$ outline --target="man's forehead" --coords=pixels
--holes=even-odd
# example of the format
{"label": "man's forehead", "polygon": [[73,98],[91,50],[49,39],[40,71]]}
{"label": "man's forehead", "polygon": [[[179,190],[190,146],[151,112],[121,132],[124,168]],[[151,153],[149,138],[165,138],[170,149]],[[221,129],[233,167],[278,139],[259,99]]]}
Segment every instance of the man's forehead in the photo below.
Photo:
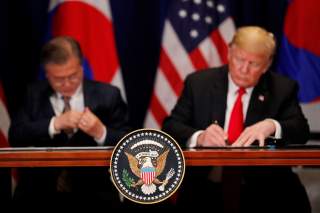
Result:
{"label": "man's forehead", "polygon": [[264,51],[260,51],[256,49],[252,48],[248,48],[248,46],[240,47],[242,46],[236,45],[232,45],[231,48],[231,53],[240,56],[249,56],[262,59],[269,59],[270,57],[270,55]]}

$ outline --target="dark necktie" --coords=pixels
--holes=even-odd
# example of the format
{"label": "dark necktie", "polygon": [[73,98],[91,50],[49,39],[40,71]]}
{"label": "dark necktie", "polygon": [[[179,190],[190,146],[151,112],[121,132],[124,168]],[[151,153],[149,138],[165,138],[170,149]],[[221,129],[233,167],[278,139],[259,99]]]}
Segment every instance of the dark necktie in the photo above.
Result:
{"label": "dark necktie", "polygon": [[71,110],[70,99],[72,98],[68,96],[64,96],[62,97],[64,104],[64,106],[63,113]]}
{"label": "dark necktie", "polygon": [[66,169],[62,169],[60,174],[59,175],[57,179],[57,191],[60,192],[71,192],[71,188],[70,179],[68,172]]}
{"label": "dark necktie", "polygon": [[[71,97],[67,96],[63,96],[62,98],[64,103],[64,106],[63,113],[70,111],[71,109],[70,101]],[[63,130],[68,136],[69,138],[72,134],[73,133],[73,129],[65,129]]]}
{"label": "dark necktie", "polygon": [[[66,169],[62,169],[60,175],[58,176],[57,183],[57,191],[60,192],[69,192],[71,191],[70,184],[69,175],[67,170]],[[64,113],[71,110],[70,101],[71,97],[65,96],[62,97],[62,98],[64,102],[64,106],[63,113]],[[69,136],[67,137],[71,137],[72,133],[73,133],[73,129],[64,129],[63,132],[64,132]]]}

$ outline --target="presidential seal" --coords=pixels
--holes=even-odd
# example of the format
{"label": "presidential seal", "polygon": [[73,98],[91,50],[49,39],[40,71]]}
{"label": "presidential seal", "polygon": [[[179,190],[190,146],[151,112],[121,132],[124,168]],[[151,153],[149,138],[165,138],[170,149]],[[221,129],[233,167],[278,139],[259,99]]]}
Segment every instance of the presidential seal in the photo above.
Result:
{"label": "presidential seal", "polygon": [[149,129],[141,129],[130,133],[120,140],[112,153],[110,169],[113,182],[120,193],[127,198],[132,201],[143,204],[150,204],[160,202],[170,197],[178,188],[183,180],[185,169],[185,162],[183,153],[176,141],[166,133],[157,130]]}

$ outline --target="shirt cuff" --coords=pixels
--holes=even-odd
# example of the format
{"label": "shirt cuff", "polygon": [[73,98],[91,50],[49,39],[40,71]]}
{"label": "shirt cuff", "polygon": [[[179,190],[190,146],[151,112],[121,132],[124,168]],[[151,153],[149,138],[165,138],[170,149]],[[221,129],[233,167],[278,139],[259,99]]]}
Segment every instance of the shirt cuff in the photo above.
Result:
{"label": "shirt cuff", "polygon": [[281,126],[279,122],[273,119],[268,119],[273,122],[276,127],[276,130],[273,138],[276,139],[281,139],[282,137],[282,130]]}
{"label": "shirt cuff", "polygon": [[188,140],[186,146],[189,148],[193,148],[197,146],[197,140],[199,135],[203,132],[205,131],[202,130],[198,130],[200,131],[196,131]]}
{"label": "shirt cuff", "polygon": [[61,131],[57,131],[54,127],[54,124],[56,117],[54,117],[56,116],[52,117],[49,124],[49,128],[48,130],[50,138],[53,138],[54,136],[55,135],[61,133]]}
{"label": "shirt cuff", "polygon": [[101,137],[99,138],[94,138],[94,139],[97,143],[99,146],[103,146],[107,135],[107,130],[105,126],[103,126],[103,133]]}

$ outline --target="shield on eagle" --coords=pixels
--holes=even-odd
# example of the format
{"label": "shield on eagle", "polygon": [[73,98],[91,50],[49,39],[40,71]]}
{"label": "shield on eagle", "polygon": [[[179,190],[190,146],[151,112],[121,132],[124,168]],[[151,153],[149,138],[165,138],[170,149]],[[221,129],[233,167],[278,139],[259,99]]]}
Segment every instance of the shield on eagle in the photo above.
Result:
{"label": "shield on eagle", "polygon": [[155,173],[155,168],[153,167],[143,167],[145,168],[141,168],[141,178],[146,185],[147,183],[147,185],[152,183],[155,177],[156,171]]}

